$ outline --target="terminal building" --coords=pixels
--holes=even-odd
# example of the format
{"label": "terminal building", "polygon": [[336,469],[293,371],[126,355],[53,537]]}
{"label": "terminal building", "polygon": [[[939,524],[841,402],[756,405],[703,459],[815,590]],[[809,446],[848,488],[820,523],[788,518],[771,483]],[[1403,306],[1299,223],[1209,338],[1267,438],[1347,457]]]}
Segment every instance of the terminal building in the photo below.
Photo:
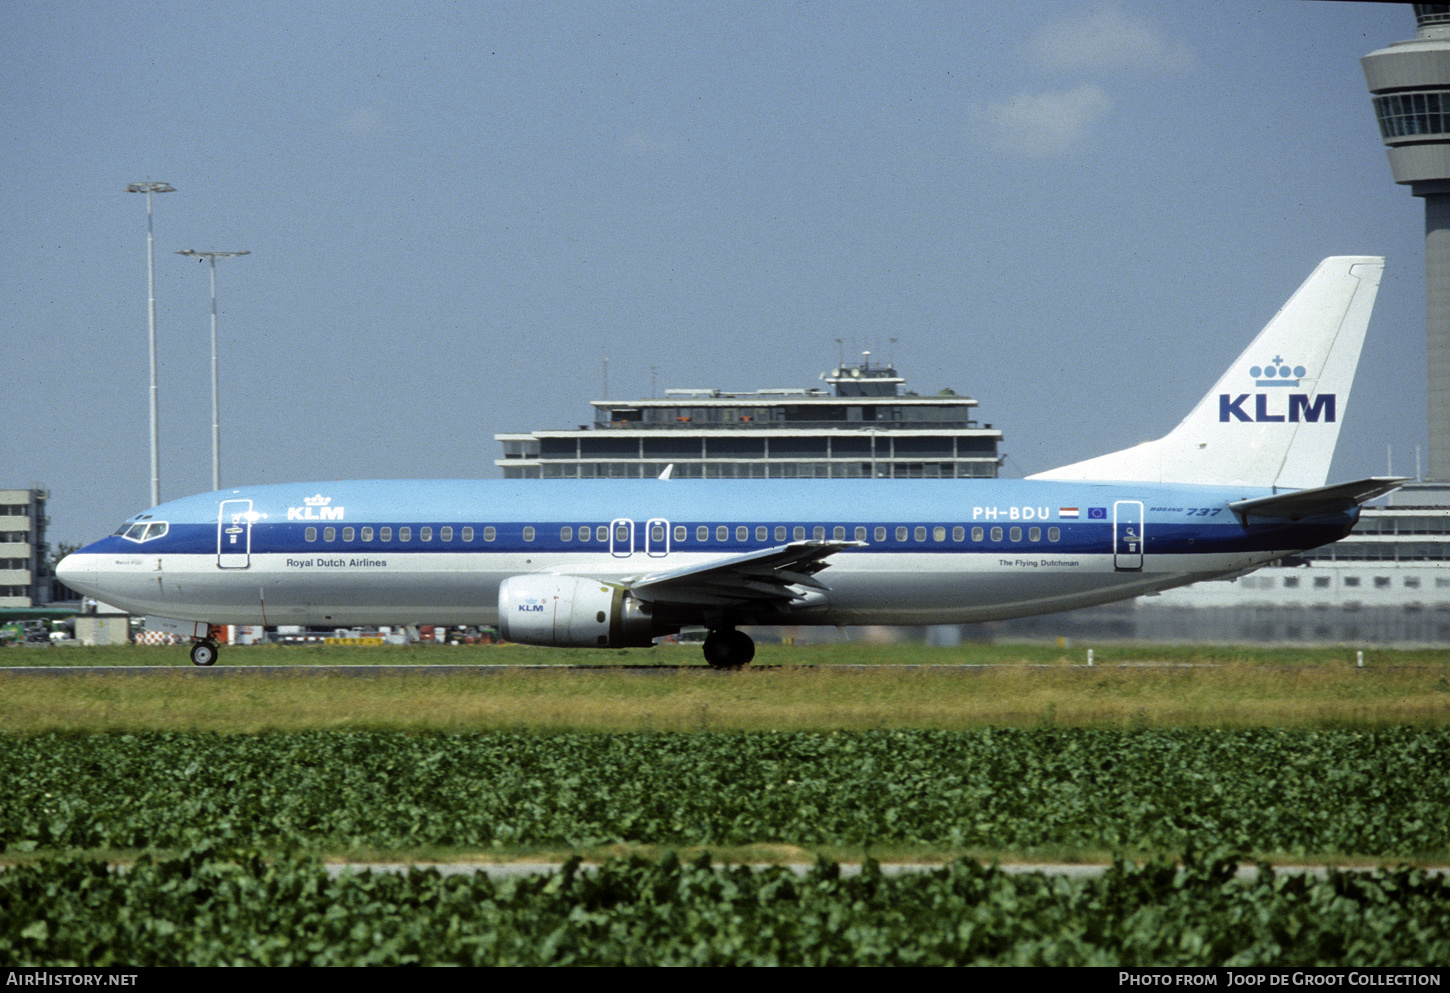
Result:
{"label": "terminal building", "polygon": [[1207,581],[1118,604],[1054,615],[1003,622],[981,633],[998,637],[1061,638],[1200,643],[1434,645],[1450,644],[1450,485],[1416,481],[1389,495],[1382,505],[1365,507],[1353,533],[1339,542],[1292,557],[1230,581]]}
{"label": "terminal building", "polygon": [[720,389],[668,389],[664,399],[596,400],[593,427],[494,436],[503,445],[504,457],[496,461],[505,478],[651,478],[670,467],[673,478],[993,478],[999,473],[1002,432],[975,419],[976,400],[947,390],[930,397],[902,390],[906,382],[891,365],[871,365],[869,351],[857,366],[841,365],[821,377],[830,389],[765,389],[730,393]]}

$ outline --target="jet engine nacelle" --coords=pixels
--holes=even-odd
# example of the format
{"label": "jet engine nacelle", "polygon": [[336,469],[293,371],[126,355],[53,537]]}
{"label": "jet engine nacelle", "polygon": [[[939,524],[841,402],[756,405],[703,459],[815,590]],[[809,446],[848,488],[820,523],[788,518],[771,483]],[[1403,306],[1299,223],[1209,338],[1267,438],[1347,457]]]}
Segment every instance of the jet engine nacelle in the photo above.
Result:
{"label": "jet engine nacelle", "polygon": [[499,587],[498,613],[500,634],[505,641],[551,647],[650,647],[653,636],[668,632],[656,629],[651,614],[651,605],[635,598],[619,585],[576,576],[525,575],[508,578]]}

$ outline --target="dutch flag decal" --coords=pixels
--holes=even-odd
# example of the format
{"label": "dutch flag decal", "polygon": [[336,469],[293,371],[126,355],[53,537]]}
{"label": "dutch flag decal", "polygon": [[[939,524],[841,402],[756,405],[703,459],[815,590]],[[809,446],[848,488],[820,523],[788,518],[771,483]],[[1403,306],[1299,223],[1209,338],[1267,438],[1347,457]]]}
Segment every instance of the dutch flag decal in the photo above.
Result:
{"label": "dutch flag decal", "polygon": [[1064,519],[1075,519],[1079,517],[1079,511],[1077,507],[1060,507],[1058,513],[1059,518]]}

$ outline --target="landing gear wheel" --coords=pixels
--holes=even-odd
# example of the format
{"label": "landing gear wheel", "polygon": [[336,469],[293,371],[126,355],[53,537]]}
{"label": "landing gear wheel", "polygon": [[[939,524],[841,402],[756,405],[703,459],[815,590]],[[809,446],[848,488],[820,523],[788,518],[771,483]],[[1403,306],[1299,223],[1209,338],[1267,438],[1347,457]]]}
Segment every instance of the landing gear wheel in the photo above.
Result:
{"label": "landing gear wheel", "polygon": [[218,644],[205,640],[194,642],[190,651],[190,658],[194,665],[205,667],[211,666],[216,662],[219,652]]}
{"label": "landing gear wheel", "polygon": [[725,669],[741,668],[751,662],[755,653],[755,644],[749,636],[739,630],[722,630],[709,633],[702,648],[706,661],[712,668]]}

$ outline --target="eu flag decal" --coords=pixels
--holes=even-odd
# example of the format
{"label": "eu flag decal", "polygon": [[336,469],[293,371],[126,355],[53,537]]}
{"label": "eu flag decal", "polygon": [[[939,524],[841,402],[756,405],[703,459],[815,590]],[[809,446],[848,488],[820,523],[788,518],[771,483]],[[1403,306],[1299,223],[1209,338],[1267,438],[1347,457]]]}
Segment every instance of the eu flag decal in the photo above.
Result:
{"label": "eu flag decal", "polygon": [[1088,519],[1093,520],[1107,520],[1107,508],[1103,507],[1090,507],[1088,510]]}

